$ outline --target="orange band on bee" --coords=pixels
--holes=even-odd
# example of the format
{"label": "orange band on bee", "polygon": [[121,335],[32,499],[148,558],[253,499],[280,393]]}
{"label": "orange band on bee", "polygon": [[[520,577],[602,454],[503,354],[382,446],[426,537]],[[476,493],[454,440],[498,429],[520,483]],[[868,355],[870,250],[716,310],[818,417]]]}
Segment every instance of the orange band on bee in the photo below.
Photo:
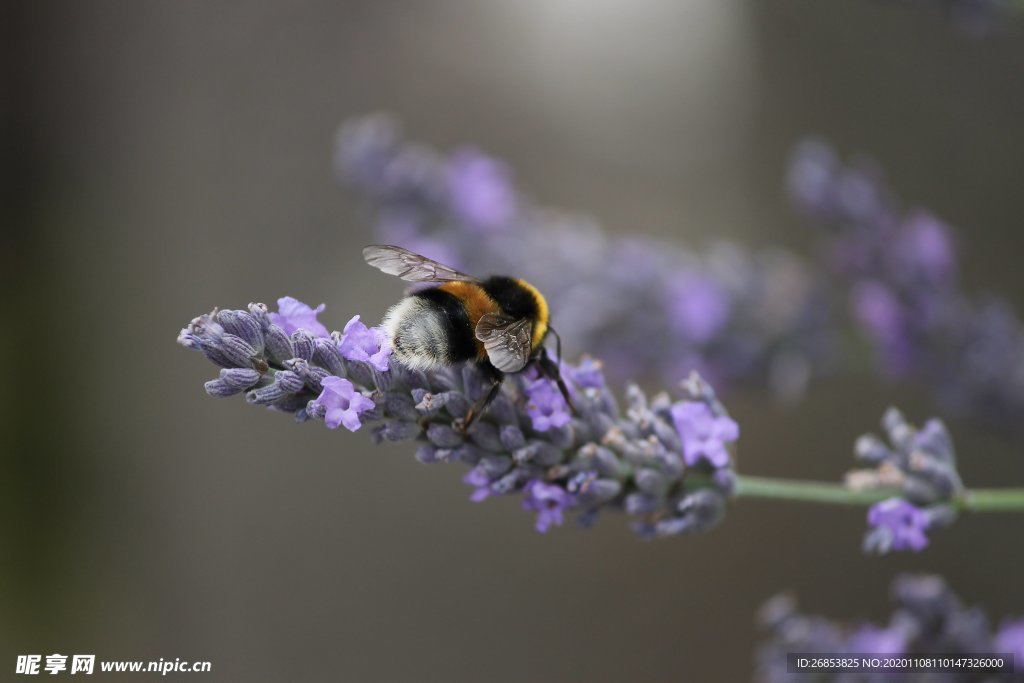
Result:
{"label": "orange band on bee", "polygon": [[[482,316],[488,313],[500,312],[496,303],[478,284],[466,282],[448,282],[439,286],[440,289],[453,295],[459,299],[466,311],[472,329],[475,330],[477,324]],[[476,345],[478,357],[485,358],[486,354],[483,343],[473,337]]]}

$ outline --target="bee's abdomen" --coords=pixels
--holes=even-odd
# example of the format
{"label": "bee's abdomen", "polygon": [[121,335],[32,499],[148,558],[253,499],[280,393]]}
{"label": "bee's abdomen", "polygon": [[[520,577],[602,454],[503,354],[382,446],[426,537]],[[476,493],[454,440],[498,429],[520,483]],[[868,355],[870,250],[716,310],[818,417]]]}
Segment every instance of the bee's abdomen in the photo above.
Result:
{"label": "bee's abdomen", "polygon": [[445,366],[475,358],[477,351],[473,329],[465,308],[459,298],[438,288],[432,288],[408,296],[389,310],[385,316],[383,324],[391,340],[394,352],[400,362],[414,369],[428,369]]}

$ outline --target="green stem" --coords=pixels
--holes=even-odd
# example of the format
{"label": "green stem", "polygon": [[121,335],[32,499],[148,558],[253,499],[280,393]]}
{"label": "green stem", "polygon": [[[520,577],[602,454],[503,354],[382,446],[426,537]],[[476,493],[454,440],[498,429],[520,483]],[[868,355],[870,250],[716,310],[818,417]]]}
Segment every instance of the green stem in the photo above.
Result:
{"label": "green stem", "polygon": [[[898,490],[856,491],[839,484],[738,475],[737,480],[736,497],[771,499],[862,506],[869,505],[900,494]],[[991,511],[1024,511],[1024,488],[1011,489],[978,489],[965,493],[954,500],[954,504],[959,510],[976,512]]]}
{"label": "green stem", "polygon": [[847,505],[868,505],[893,496],[893,491],[857,491],[851,490],[840,484],[739,475],[737,478],[736,497],[762,498]]}
{"label": "green stem", "polygon": [[963,496],[963,509],[973,511],[1011,511],[1024,510],[1024,489],[1017,488],[1013,489],[974,489]]}

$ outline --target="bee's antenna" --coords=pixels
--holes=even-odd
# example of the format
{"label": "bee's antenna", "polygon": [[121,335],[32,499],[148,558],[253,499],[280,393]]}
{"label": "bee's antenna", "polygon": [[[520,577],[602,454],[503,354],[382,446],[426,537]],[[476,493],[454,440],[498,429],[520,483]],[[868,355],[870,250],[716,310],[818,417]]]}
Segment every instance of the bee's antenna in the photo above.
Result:
{"label": "bee's antenna", "polygon": [[559,369],[560,371],[560,367],[562,358],[561,341],[560,336],[554,328],[549,325],[548,330],[555,336],[556,340],[556,354],[558,358],[558,363]]}

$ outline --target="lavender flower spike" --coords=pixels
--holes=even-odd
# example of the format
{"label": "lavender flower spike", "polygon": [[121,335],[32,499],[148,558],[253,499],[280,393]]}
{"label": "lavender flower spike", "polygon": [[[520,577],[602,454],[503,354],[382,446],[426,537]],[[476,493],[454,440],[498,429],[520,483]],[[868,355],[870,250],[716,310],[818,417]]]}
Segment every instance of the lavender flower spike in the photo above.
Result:
{"label": "lavender flower spike", "polygon": [[[734,485],[726,443],[736,439],[738,431],[709,386],[696,375],[680,386],[681,402],[675,403],[664,393],[650,400],[636,387],[629,389],[629,410],[623,414],[604,380],[600,361],[586,360],[580,368],[564,362],[561,369],[574,385],[574,415],[551,380],[530,378],[528,371],[507,377],[501,393],[482,417],[466,432],[458,426],[471,405],[487,390],[487,380],[475,365],[455,366],[429,372],[413,371],[397,362],[377,331],[352,318],[343,333],[314,336],[305,327],[288,334],[262,304],[252,304],[249,311],[222,311],[198,317],[178,338],[184,346],[202,351],[224,371],[208,385],[212,394],[223,395],[247,389],[247,402],[294,414],[298,421],[323,420],[329,428],[367,429],[374,440],[419,441],[415,459],[425,463],[462,462],[471,466],[463,480],[473,488],[472,499],[478,502],[494,496],[522,494],[522,507],[537,514],[535,526],[541,533],[563,523],[568,512],[578,512],[580,525],[590,525],[602,510],[624,511],[635,517],[634,528],[644,538],[705,531],[718,523]],[[693,415],[692,428],[681,437],[673,426],[673,416],[681,411]],[[698,444],[702,458],[686,457],[681,449],[685,439]],[[229,324],[247,335],[247,341],[226,330]]]}
{"label": "lavender flower spike", "polygon": [[202,352],[219,370],[219,376],[204,385],[215,397],[244,393],[246,402],[295,415],[296,421],[321,420],[332,430],[341,425],[353,431],[366,427],[374,441],[419,441],[414,457],[422,463],[462,462],[471,467],[463,480],[473,488],[471,499],[477,502],[496,496],[523,494],[523,507],[536,513],[539,532],[563,523],[567,513],[577,513],[578,524],[589,527],[603,511],[621,511],[633,517],[632,529],[643,539],[706,531],[719,523],[731,496],[872,505],[865,546],[869,551],[921,550],[929,543],[926,534],[952,523],[963,510],[1024,510],[1024,489],[965,489],[959,477],[952,440],[940,420],[928,420],[920,430],[907,423],[897,409],[888,410],[882,420],[888,443],[870,434],[858,439],[855,455],[869,467],[849,473],[846,485],[736,475],[730,450],[740,431],[707,383],[695,372],[679,385],[677,400],[662,392],[650,398],[634,384],[627,387],[622,410],[606,383],[600,361],[585,358],[580,366],[560,362],[573,394],[573,413],[551,381],[537,378],[532,370],[509,375],[489,409],[467,431],[461,423],[470,408],[490,388],[489,380],[476,365],[457,365],[428,372],[410,370],[391,356],[374,331],[353,318],[343,333],[315,337],[303,327],[289,335],[272,320],[263,304],[250,304],[247,310],[217,310],[194,319],[179,335],[179,344]]}
{"label": "lavender flower spike", "polygon": [[876,504],[869,510],[868,521],[871,528],[865,536],[864,546],[867,551],[882,553],[905,550],[920,551],[929,543],[924,531],[946,526],[956,520],[956,503],[966,492],[956,467],[956,457],[951,438],[941,421],[932,418],[919,430],[909,424],[898,410],[890,408],[881,420],[888,436],[888,445],[873,435],[865,435],[859,438],[855,446],[855,457],[872,468],[852,471],[847,476],[847,486],[855,490],[892,492],[894,497]]}

